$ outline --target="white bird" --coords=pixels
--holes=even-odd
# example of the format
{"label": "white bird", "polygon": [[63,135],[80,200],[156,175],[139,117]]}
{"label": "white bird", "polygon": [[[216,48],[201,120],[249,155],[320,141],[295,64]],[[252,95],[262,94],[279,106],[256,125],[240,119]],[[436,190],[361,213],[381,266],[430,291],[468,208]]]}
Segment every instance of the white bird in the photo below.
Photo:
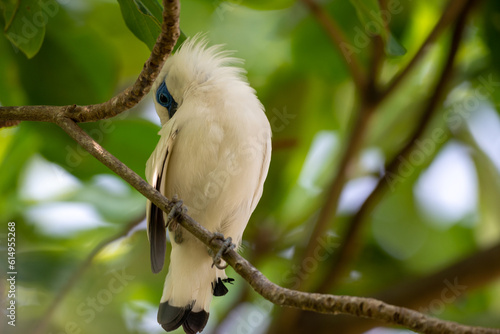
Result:
{"label": "white bird", "polygon": [[[231,238],[236,247],[241,244],[242,235],[250,217],[261,197],[270,162],[271,150],[271,129],[262,105],[245,79],[243,69],[233,66],[238,59],[229,57],[230,53],[222,51],[221,46],[208,47],[205,41],[196,37],[187,40],[176,53],[167,59],[153,87],[156,109],[161,121],[160,140],[146,165],[147,181],[169,199],[177,197],[182,200],[190,216],[209,230]],[[219,266],[213,267],[213,261],[206,246],[176,223],[168,227],[172,245],[169,268],[158,313],[158,321],[166,331],[174,330],[182,325],[186,333],[196,333],[202,331],[208,320],[211,297],[224,295],[228,291],[224,284],[232,281]],[[163,268],[166,248],[166,226],[167,216],[148,200],[147,215],[152,272],[157,273]]]}

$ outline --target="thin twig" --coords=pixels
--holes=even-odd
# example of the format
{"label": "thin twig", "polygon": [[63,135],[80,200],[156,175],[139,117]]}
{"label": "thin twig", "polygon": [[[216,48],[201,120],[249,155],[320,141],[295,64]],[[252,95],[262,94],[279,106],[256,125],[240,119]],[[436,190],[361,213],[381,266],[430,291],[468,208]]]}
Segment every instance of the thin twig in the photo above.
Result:
{"label": "thin twig", "polygon": [[370,64],[368,72],[367,81],[367,86],[365,91],[364,98],[370,101],[371,104],[378,104],[381,100],[380,90],[378,82],[378,79],[380,75],[383,59],[384,61],[384,43],[380,35],[372,37],[372,56],[370,60]]}
{"label": "thin twig", "polygon": [[407,143],[388,165],[384,174],[379,180],[377,185],[362,205],[349,224],[348,230],[335,257],[333,264],[330,265],[331,270],[317,291],[325,293],[331,290],[338,280],[346,270],[353,257],[358,247],[356,242],[363,223],[376,205],[380,200],[387,189],[388,183],[388,176],[397,175],[403,160],[401,157],[407,158],[414,151],[417,140],[423,136],[435,113],[447,90],[447,84],[452,76],[454,60],[458,50],[465,26],[468,12],[476,2],[475,0],[468,0],[466,5],[461,11],[454,29],[450,49],[442,72],[433,90],[433,94],[425,107],[419,122],[412,135]]}
{"label": "thin twig", "polygon": [[43,334],[48,325],[50,324],[52,317],[64,298],[83,275],[83,274],[90,266],[93,260],[105,247],[119,239],[128,235],[132,229],[145,219],[144,215],[137,219],[135,219],[126,225],[116,234],[104,240],[100,243],[90,252],[86,258],[78,267],[60,290],[50,305],[45,312],[41,319],[34,327],[31,332],[34,334]]}
{"label": "thin twig", "polygon": [[354,83],[360,92],[364,94],[365,88],[365,78],[359,61],[356,55],[352,54],[348,56],[343,53],[342,46],[347,44],[346,39],[342,31],[331,17],[313,0],[302,0],[305,5],[307,5],[310,10],[315,16],[324,29],[335,46],[342,55],[345,60],[347,67],[351,74]]}
{"label": "thin twig", "polygon": [[[302,292],[288,289],[278,286],[270,281],[250,263],[232,249],[223,254],[223,259],[262,296],[276,305],[296,308],[328,314],[347,314],[377,320],[389,324],[400,325],[412,330],[422,333],[437,334],[447,333],[452,334],[477,334],[500,334],[500,330],[467,326],[434,318],[406,308],[394,306],[372,298],[341,296]],[[91,154],[135,188],[165,212],[169,212],[173,205],[169,200],[142,179],[133,171],[103,148],[88,135],[73,121],[61,115],[57,124]],[[186,213],[181,213],[179,219],[181,226],[217,253],[223,245],[223,241],[214,237],[214,234],[198,223]]]}
{"label": "thin twig", "polygon": [[458,16],[463,10],[467,3],[467,0],[450,0],[447,4],[443,11],[443,14],[431,32],[405,68],[397,75],[396,75],[383,91],[381,98],[387,97],[396,87],[398,87],[411,71],[420,61],[426,53],[430,46],[441,34],[444,29],[450,24],[455,21]]}

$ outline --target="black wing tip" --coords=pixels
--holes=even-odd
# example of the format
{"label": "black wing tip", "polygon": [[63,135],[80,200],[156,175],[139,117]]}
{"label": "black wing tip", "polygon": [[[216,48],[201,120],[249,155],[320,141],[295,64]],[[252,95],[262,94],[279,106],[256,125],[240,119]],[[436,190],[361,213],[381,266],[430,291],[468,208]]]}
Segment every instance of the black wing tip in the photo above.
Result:
{"label": "black wing tip", "polygon": [[151,269],[154,274],[160,273],[163,268],[163,265],[162,265],[158,267],[156,262],[152,261],[151,262]]}
{"label": "black wing tip", "polygon": [[166,232],[164,220],[163,216],[163,212],[153,203],[151,203],[151,214],[149,223],[150,243],[150,247],[151,269],[154,274],[159,273],[163,268],[165,259],[166,245]]}
{"label": "black wing tip", "polygon": [[166,302],[160,303],[157,320],[164,330],[168,332],[177,329],[182,325],[184,330],[187,334],[194,334],[202,331],[206,325],[209,317],[209,313],[203,310],[199,312],[192,312],[192,306],[194,302],[184,307],[178,307],[170,305],[167,300]]}

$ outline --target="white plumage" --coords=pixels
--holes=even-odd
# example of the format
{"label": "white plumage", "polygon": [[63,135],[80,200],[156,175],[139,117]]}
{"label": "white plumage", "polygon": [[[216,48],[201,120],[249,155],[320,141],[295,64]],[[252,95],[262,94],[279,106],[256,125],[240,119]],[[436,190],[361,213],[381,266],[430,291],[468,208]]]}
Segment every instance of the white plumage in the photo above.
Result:
{"label": "white plumage", "polygon": [[[168,58],[153,86],[156,110],[161,120],[160,141],[146,164],[146,175],[149,182],[171,200],[175,194],[184,202],[190,216],[212,232],[219,232],[228,237],[238,246],[247,223],[261,196],[270,161],[271,151],[271,129],[263,109],[253,90],[244,79],[244,70],[230,65],[238,61],[218,46],[207,47],[205,41],[195,38],[186,41],[177,53]],[[178,225],[175,231],[170,230],[172,246],[169,269],[165,283],[157,320],[167,332],[182,325],[186,333],[195,333],[203,330],[208,319],[209,306],[213,295],[224,295],[227,291],[224,285],[227,278],[224,271],[212,266],[212,258],[208,255],[207,247]],[[151,261],[153,272],[158,272],[162,269],[165,251],[165,215],[148,201],[147,209],[148,233],[151,245]]]}

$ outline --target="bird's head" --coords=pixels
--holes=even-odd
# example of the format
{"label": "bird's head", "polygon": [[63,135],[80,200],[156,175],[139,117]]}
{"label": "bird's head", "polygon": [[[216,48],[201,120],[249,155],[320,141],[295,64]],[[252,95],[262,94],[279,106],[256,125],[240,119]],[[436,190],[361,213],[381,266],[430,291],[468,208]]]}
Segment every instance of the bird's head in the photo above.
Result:
{"label": "bird's head", "polygon": [[178,50],[175,54],[171,55],[166,61],[164,65],[152,87],[156,110],[163,126],[177,111],[182,105],[186,98],[198,88],[208,85],[242,83],[248,87],[248,83],[242,81],[242,75],[245,71],[238,67],[229,66],[231,63],[240,62],[240,60],[229,56],[231,52],[221,50],[221,45],[207,47],[207,41],[199,35],[192,38],[188,38]]}

